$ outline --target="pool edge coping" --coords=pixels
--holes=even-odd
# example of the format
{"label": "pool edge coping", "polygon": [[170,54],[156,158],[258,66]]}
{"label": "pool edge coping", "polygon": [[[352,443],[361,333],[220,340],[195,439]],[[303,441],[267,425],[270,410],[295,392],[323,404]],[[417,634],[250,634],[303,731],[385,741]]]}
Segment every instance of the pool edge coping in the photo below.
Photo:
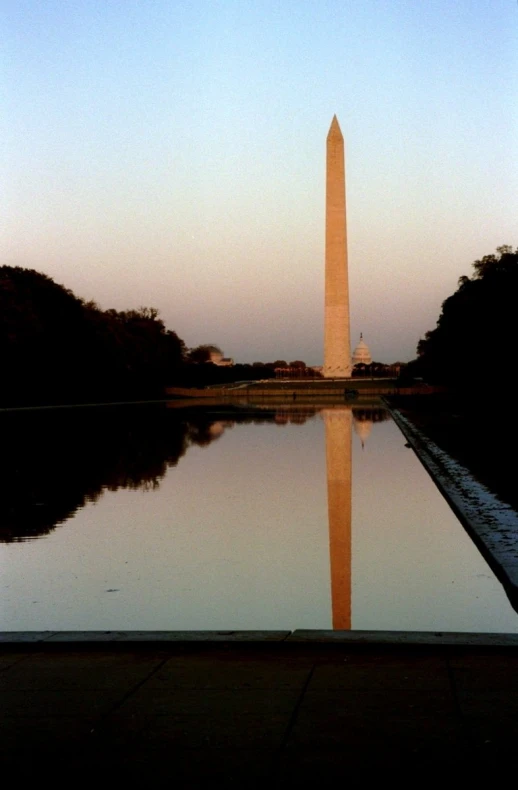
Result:
{"label": "pool edge coping", "polygon": [[[502,543],[502,533],[508,527],[499,521],[503,513],[514,512],[509,506],[502,502],[485,486],[477,481],[469,470],[445,451],[441,449],[396,408],[385,401],[386,406],[410,446],[457,517],[468,534],[480,551],[503,586],[513,608],[518,612],[518,552],[511,558],[510,553],[512,546]],[[497,504],[492,506],[476,500],[476,490]],[[461,473],[462,480],[453,476],[449,465]],[[473,507],[482,509],[482,513],[473,511]]]}
{"label": "pool edge coping", "polygon": [[273,645],[286,644],[333,644],[353,647],[358,646],[378,646],[407,647],[416,646],[499,647],[518,647],[518,633],[438,632],[372,631],[344,631],[296,629],[292,631],[105,631],[22,631],[0,632],[0,647],[43,648],[47,646],[76,647],[95,645],[116,645],[121,646],[154,644],[162,647],[184,643],[193,644],[223,644],[240,645],[261,643]]}

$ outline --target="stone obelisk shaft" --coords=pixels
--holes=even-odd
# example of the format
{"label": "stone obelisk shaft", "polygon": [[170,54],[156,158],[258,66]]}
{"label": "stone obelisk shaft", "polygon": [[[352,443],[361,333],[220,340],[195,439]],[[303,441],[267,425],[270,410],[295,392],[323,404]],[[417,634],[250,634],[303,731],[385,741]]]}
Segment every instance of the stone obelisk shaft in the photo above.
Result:
{"label": "stone obelisk shaft", "polygon": [[349,304],[345,184],[344,140],[336,117],[334,115],[327,138],[326,181],[326,227],[325,250],[325,326],[323,375],[327,378],[349,378],[351,374],[351,362],[349,328]]}

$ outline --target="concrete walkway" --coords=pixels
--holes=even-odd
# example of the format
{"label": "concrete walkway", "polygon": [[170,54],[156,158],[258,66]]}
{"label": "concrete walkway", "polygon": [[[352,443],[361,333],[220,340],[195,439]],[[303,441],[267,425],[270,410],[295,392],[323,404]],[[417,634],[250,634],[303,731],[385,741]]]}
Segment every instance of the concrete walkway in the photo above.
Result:
{"label": "concrete walkway", "polygon": [[431,776],[469,778],[489,772],[493,779],[514,768],[518,727],[518,650],[515,637],[473,636],[427,639],[355,638],[355,631],[331,642],[324,634],[312,633],[293,638],[277,634],[256,642],[253,635],[232,641],[184,641],[133,639],[86,641],[84,634],[53,641],[5,639],[0,651],[1,764],[18,779],[129,780],[145,783],[169,779],[174,787],[219,786],[281,786],[338,780],[352,786],[378,778],[411,778],[420,784]]}

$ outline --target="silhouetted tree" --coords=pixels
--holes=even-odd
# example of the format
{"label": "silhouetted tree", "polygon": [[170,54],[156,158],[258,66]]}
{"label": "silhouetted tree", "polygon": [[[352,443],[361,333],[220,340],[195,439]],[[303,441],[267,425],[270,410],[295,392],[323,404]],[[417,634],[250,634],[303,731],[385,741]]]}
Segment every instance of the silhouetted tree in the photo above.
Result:
{"label": "silhouetted tree", "polygon": [[423,376],[429,381],[443,383],[462,388],[473,387],[474,378],[489,371],[504,373],[508,371],[510,363],[514,356],[518,339],[518,325],[516,319],[516,295],[518,291],[518,249],[514,252],[509,245],[497,247],[497,254],[487,256],[473,263],[475,273],[471,278],[464,276],[460,278],[458,290],[443,302],[442,311],[435,329],[430,331],[419,341],[417,349],[418,358],[415,363],[411,363],[407,372]]}
{"label": "silhouetted tree", "polygon": [[365,363],[358,363],[353,366],[352,374],[354,377],[358,376],[363,376],[367,375],[368,367]]}
{"label": "silhouetted tree", "polygon": [[211,361],[211,354],[216,353],[222,355],[222,351],[218,346],[211,344],[204,344],[189,350],[187,357],[189,363],[206,363]]}
{"label": "silhouetted tree", "polygon": [[7,405],[38,403],[59,403],[95,400],[130,399],[134,397],[161,397],[165,386],[178,379],[184,362],[185,344],[175,333],[166,329],[155,308],[144,307],[128,311],[102,310],[92,301],[86,302],[44,274],[27,268],[0,266],[0,356],[2,368],[0,383],[0,403]]}

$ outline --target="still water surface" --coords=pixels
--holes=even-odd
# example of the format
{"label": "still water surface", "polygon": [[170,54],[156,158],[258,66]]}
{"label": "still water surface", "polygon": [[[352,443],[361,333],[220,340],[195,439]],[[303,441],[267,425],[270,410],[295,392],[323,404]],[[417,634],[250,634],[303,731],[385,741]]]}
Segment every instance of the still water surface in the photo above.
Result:
{"label": "still water surface", "polygon": [[253,412],[168,409],[164,406],[74,410],[12,417],[5,429],[2,470],[5,485],[1,506],[0,559],[2,596],[0,630],[183,630],[333,628],[502,632],[518,632],[518,619],[502,588],[386,412],[378,407],[277,407]]}

